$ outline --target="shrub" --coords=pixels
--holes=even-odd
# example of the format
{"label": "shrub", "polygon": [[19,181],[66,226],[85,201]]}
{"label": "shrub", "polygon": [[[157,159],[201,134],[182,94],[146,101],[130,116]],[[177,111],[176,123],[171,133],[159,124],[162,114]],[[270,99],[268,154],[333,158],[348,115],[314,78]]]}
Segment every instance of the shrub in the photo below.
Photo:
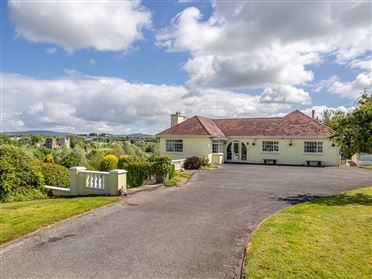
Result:
{"label": "shrub", "polygon": [[0,196],[10,192],[20,187],[27,187],[40,188],[44,185],[44,181],[43,176],[39,169],[36,167],[36,163],[34,159],[32,154],[27,152],[19,147],[8,145],[0,145]]}
{"label": "shrub", "polygon": [[184,163],[184,168],[187,169],[200,169],[201,165],[201,161],[199,157],[193,156],[186,158],[186,159]]}
{"label": "shrub", "polygon": [[164,186],[178,186],[178,184],[180,181],[181,180],[177,177],[172,177],[174,178],[169,179],[164,182]]}
{"label": "shrub", "polygon": [[154,173],[154,167],[153,169],[154,163],[152,162],[148,162],[144,161],[146,162],[129,162],[123,165],[122,168],[124,168],[127,172],[127,183],[129,187],[127,188],[138,187],[136,186],[141,186],[145,180],[149,179]]}
{"label": "shrub", "polygon": [[171,171],[171,167],[173,164],[172,159],[171,161],[170,157],[164,155],[162,156],[157,156],[152,158],[152,159],[154,163],[154,173],[158,175],[162,175],[167,174]]}
{"label": "shrub", "polygon": [[70,182],[69,171],[66,167],[56,164],[50,163],[40,163],[39,167],[44,177],[45,184],[48,185],[53,186],[66,187],[66,188],[70,186]]}
{"label": "shrub", "polygon": [[176,176],[176,173],[175,166],[172,162],[169,173],[169,179],[170,179]]}
{"label": "shrub", "polygon": [[46,193],[38,189],[30,187],[19,187],[10,192],[4,193],[5,192],[0,193],[0,202],[4,203],[11,202],[25,201],[29,200],[45,198],[47,197]]}
{"label": "shrub", "polygon": [[120,156],[118,161],[118,165],[117,165],[119,169],[123,169],[125,164],[132,162],[136,161],[134,160],[136,159],[132,156],[128,155],[124,155]]}
{"label": "shrub", "polygon": [[200,158],[201,166],[202,167],[206,167],[210,166],[209,159],[206,157],[202,157]]}
{"label": "shrub", "polygon": [[115,155],[109,154],[104,157],[100,165],[100,170],[103,171],[109,171],[117,168],[118,163],[118,159]]}
{"label": "shrub", "polygon": [[56,154],[56,161],[62,165],[68,168],[75,166],[82,166],[87,167],[88,165],[85,155],[85,154],[84,150],[78,147],[73,148],[75,149],[64,148],[60,149]]}
{"label": "shrub", "polygon": [[43,162],[48,163],[54,163],[54,159],[52,155],[50,154],[48,154],[48,156],[47,154],[43,160]]}

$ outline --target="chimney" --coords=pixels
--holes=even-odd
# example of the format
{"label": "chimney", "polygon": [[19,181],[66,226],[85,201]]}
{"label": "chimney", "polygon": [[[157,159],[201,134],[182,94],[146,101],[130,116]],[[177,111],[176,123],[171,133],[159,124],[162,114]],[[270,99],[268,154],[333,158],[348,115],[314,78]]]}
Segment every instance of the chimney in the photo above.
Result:
{"label": "chimney", "polygon": [[187,117],[186,116],[182,116],[180,112],[176,112],[176,113],[171,115],[171,127],[175,126],[175,125],[179,124],[187,119]]}
{"label": "chimney", "polygon": [[312,118],[315,119],[315,110],[313,108],[312,113]]}

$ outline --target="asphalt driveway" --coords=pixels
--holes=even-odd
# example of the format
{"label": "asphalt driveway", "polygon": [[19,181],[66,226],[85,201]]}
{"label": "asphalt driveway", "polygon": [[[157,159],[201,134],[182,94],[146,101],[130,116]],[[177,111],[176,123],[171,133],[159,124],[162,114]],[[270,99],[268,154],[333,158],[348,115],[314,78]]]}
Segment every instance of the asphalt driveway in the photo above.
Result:
{"label": "asphalt driveway", "polygon": [[94,211],[86,215],[70,220],[3,248],[1,252],[1,278],[172,278],[239,278],[244,247],[257,224],[265,218],[283,208],[315,196],[329,195],[360,187],[372,185],[372,171],[358,168],[320,168],[242,165],[224,165],[223,168],[203,172],[194,176],[189,184],[183,187],[162,188],[157,190],[139,193],[129,197],[127,201]]}

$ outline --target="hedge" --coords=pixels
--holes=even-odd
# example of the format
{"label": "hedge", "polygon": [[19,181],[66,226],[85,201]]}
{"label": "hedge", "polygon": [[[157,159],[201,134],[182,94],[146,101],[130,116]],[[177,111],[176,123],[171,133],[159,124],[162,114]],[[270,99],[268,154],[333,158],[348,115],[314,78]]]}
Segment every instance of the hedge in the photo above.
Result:
{"label": "hedge", "polygon": [[154,167],[153,169],[154,164],[153,162],[149,162],[146,161],[142,162],[129,162],[121,166],[127,171],[127,182],[128,188],[131,188],[141,186],[145,180],[149,179],[154,173]]}
{"label": "hedge", "polygon": [[69,170],[65,167],[57,164],[51,163],[40,163],[39,167],[44,177],[45,184],[51,186],[67,187],[66,188],[70,187],[70,183]]}

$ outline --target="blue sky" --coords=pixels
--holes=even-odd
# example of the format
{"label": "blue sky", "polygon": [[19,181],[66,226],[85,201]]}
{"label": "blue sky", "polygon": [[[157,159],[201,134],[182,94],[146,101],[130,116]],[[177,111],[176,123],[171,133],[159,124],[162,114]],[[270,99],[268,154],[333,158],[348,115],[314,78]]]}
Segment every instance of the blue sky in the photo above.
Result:
{"label": "blue sky", "polygon": [[371,61],[372,41],[371,2],[315,2],[294,3],[273,1],[269,3],[247,2],[141,1],[97,1],[93,2],[81,1],[74,3],[67,1],[11,1],[1,2],[2,14],[2,108],[2,130],[6,131],[43,129],[78,132],[109,132],[117,134],[136,132],[156,133],[169,125],[169,114],[178,111],[190,116],[195,114],[218,118],[281,115],[297,108],[309,114],[313,108],[319,113],[326,108],[350,110],[360,92],[372,85]]}

